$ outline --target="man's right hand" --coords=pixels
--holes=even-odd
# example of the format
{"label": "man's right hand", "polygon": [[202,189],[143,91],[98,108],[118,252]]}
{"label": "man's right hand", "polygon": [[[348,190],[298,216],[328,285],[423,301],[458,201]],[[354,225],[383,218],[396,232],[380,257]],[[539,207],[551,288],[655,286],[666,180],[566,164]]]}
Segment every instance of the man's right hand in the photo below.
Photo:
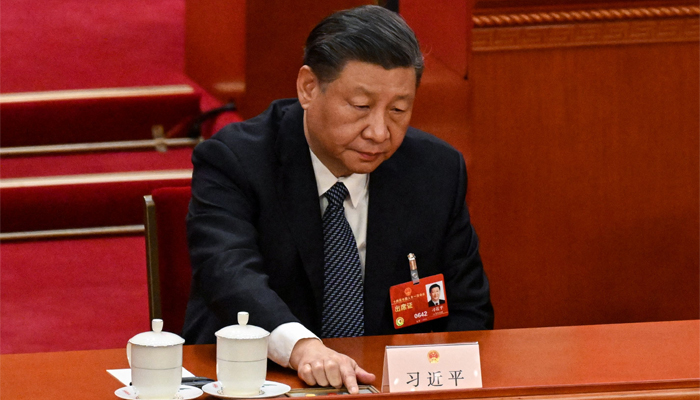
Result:
{"label": "man's right hand", "polygon": [[375,375],[364,370],[351,358],[326,347],[320,340],[313,338],[298,340],[293,349],[290,358],[290,366],[298,372],[298,376],[309,385],[331,386],[339,388],[344,385],[351,394],[359,393],[358,383],[369,384],[375,380]]}

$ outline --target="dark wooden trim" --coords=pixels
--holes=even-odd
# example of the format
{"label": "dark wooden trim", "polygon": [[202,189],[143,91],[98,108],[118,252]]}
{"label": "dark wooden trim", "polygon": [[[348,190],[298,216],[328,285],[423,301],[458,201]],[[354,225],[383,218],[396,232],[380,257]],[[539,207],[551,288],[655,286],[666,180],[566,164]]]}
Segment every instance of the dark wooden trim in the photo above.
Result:
{"label": "dark wooden trim", "polygon": [[541,11],[522,13],[514,13],[479,15],[473,15],[474,28],[493,27],[504,27],[530,25],[557,24],[563,24],[587,22],[618,21],[667,18],[696,17],[700,14],[700,7],[679,5],[667,7],[639,7],[617,8],[603,8],[587,10],[579,10]]}
{"label": "dark wooden trim", "polygon": [[0,157],[12,157],[54,154],[77,153],[108,151],[146,150],[156,150],[164,153],[168,148],[189,147],[194,147],[204,139],[200,138],[161,138],[159,139],[122,141],[91,143],[61,144],[59,145],[44,145],[0,148]]}
{"label": "dark wooden trim", "polygon": [[117,235],[143,234],[144,230],[144,225],[127,225],[123,226],[102,227],[88,228],[78,228],[54,230],[34,231],[0,233],[0,241],[4,242],[11,241],[32,240],[55,239]]}
{"label": "dark wooden trim", "polygon": [[588,46],[651,43],[686,42],[698,42],[700,35],[700,6],[672,6],[670,7],[651,7],[604,9],[569,11],[555,11],[508,14],[475,15],[473,19],[475,26],[473,33],[473,51],[478,52]]}
{"label": "dark wooden trim", "polygon": [[148,298],[149,304],[149,314],[151,319],[162,319],[162,313],[160,291],[159,260],[158,249],[157,228],[155,203],[150,195],[144,196],[144,216],[147,265]]}
{"label": "dark wooden trim", "polygon": [[127,87],[121,88],[105,88],[49,91],[33,92],[4,93],[0,95],[0,104],[32,102],[47,101],[83,100],[88,99],[118,98],[129,97],[165,96],[194,93],[194,87],[187,85],[167,85],[165,86]]}
{"label": "dark wooden trim", "polygon": [[375,394],[372,398],[396,398],[399,394],[401,399],[408,400],[475,399],[506,399],[515,398],[525,400],[557,400],[561,399],[582,400],[609,400],[684,399],[700,399],[700,379],[688,379],[686,380],[638,382],[607,384],[570,385],[562,386],[532,387],[501,389],[486,388],[467,390],[445,391],[433,391],[414,393],[387,393]]}

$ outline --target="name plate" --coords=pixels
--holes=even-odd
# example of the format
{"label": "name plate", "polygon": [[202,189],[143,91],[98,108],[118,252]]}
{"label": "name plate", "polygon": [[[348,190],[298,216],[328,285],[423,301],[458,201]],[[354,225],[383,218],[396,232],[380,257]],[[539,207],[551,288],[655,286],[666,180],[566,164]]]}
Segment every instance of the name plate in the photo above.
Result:
{"label": "name plate", "polygon": [[479,347],[478,342],[468,343],[404,346],[387,346],[385,350],[382,385],[382,391],[397,392],[425,391],[434,390],[456,390],[482,387]]}

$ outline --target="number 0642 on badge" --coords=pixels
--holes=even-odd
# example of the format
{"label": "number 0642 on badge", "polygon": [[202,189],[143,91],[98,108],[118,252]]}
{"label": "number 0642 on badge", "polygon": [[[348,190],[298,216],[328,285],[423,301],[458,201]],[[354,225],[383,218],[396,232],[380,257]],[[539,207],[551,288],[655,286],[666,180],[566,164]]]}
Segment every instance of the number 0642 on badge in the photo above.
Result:
{"label": "number 0642 on badge", "polygon": [[423,278],[416,284],[412,281],[390,287],[390,294],[391,304],[395,328],[398,329],[431,320],[448,316],[448,307],[443,275],[439,274]]}

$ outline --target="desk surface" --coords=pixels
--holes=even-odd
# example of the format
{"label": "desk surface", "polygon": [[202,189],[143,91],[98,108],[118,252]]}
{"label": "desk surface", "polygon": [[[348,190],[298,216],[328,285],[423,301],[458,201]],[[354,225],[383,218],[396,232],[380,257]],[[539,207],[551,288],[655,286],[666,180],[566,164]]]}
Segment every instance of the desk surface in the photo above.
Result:
{"label": "desk surface", "polygon": [[[409,396],[413,398],[469,398],[556,395],[578,393],[598,393],[598,398],[610,398],[609,393],[630,392],[633,398],[645,398],[645,393],[664,394],[665,398],[700,398],[700,321],[673,321],[648,323],[544,328],[363,337],[325,340],[328,346],[355,358],[358,363],[377,376],[376,387],[380,387],[385,345],[396,345],[480,342],[483,388],[453,392],[438,392]],[[113,392],[122,385],[104,370],[128,367],[124,349],[101,350],[0,355],[0,396],[4,399],[34,399],[56,397],[71,399],[117,399]],[[215,378],[215,345],[210,345],[185,346],[183,365],[196,375]],[[294,387],[305,387],[292,371],[273,366],[269,369],[267,379],[286,383]],[[394,397],[388,394],[376,394],[373,398]]]}

